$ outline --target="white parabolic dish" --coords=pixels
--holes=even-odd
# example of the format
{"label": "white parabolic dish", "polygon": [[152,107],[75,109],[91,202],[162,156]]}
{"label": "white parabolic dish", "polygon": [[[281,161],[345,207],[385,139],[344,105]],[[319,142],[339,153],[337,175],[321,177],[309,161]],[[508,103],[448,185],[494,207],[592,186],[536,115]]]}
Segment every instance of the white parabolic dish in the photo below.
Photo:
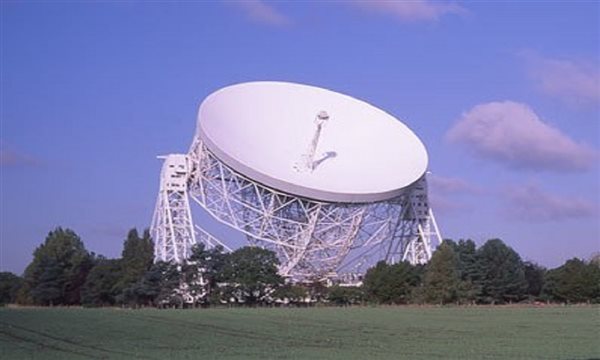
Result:
{"label": "white parabolic dish", "polygon": [[[403,189],[420,179],[427,169],[428,157],[423,143],[406,125],[387,113],[367,103],[333,91],[306,85],[282,82],[249,82],[226,87],[211,94],[201,104],[198,116],[197,134],[216,157],[243,175],[279,191],[320,201],[360,203],[386,200],[402,194]],[[295,168],[309,148],[316,129],[315,118],[320,111],[326,111],[329,117],[322,129],[314,157],[316,161],[325,158],[311,171],[299,171]]]}

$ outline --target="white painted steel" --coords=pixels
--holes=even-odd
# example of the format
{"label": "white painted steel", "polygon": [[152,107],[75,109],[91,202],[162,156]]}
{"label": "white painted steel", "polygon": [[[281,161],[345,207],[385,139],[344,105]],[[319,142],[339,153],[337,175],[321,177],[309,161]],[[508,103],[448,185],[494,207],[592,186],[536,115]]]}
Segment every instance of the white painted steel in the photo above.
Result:
{"label": "white painted steel", "polygon": [[[425,168],[428,160],[424,147],[412,132],[389,115],[365,103],[330,91],[302,85],[269,82],[243,84],[222,89],[207,98],[201,106],[197,133],[187,155],[175,154],[166,157],[161,174],[161,184],[151,230],[156,243],[155,260],[185,262],[191,247],[197,240],[210,248],[219,245],[230,251],[225,239],[219,240],[199,227],[195,233],[190,212],[188,195],[218,221],[245,234],[249,243],[276,251],[281,263],[280,274],[297,281],[328,279],[351,279],[352,284],[360,280],[360,274],[380,260],[389,262],[408,261],[413,264],[423,264],[430,260],[434,242],[441,243],[441,236],[429,205]],[[342,123],[348,123],[351,136],[344,133]],[[361,123],[375,124],[373,133]],[[283,112],[281,122],[273,121]],[[302,105],[310,107],[310,111],[303,111]],[[297,139],[289,134],[300,134]]]}
{"label": "white painted steel", "polygon": [[195,164],[190,174],[189,191],[191,197],[217,220],[245,234],[250,244],[268,248],[276,252],[281,262],[280,273],[284,276],[297,280],[336,278],[341,274],[362,273],[377,261],[382,260],[390,262],[408,261],[414,264],[422,264],[430,259],[433,241],[441,239],[436,227],[431,226],[433,219],[430,214],[425,176],[404,190],[401,195],[389,200],[369,203],[337,203],[317,201],[288,194],[261,184],[237,172],[218,159],[202,142],[198,140],[189,152],[190,163]]}
{"label": "white painted steel", "polygon": [[188,190],[189,168],[187,156],[182,154],[172,154],[158,157],[164,160],[161,172],[159,192],[151,226],[151,234],[155,243],[155,261],[163,261],[179,263],[186,261],[190,254],[191,247],[196,243],[196,239],[189,202]]}
{"label": "white painted steel", "polygon": [[[201,105],[199,110],[196,136],[223,162],[245,176],[286,193],[322,201],[337,202],[369,202],[389,199],[400,195],[403,189],[420,179],[426,171],[428,159],[425,147],[415,134],[401,122],[387,113],[367,103],[339,93],[311,86],[279,82],[252,82],[230,86],[217,91],[206,98]],[[315,165],[311,171],[296,171],[295,166],[315,135],[314,118],[322,111],[327,112],[329,119],[319,128],[318,145],[313,156]]]}

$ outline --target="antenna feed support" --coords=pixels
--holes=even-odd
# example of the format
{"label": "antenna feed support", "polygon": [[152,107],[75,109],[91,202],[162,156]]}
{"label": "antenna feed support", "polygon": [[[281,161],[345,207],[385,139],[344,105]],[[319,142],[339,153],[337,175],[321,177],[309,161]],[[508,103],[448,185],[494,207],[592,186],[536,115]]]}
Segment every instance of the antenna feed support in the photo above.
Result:
{"label": "antenna feed support", "polygon": [[329,119],[329,114],[325,111],[320,111],[317,115],[315,119],[315,122],[317,125],[321,125],[322,124]]}

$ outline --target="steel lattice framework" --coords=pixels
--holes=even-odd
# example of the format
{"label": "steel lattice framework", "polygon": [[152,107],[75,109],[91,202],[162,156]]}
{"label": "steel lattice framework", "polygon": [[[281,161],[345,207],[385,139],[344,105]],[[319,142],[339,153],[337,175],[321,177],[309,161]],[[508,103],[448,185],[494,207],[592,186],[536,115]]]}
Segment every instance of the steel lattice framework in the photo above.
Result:
{"label": "steel lattice framework", "polygon": [[[381,177],[369,177],[369,184],[374,183],[376,189],[389,191],[380,180],[395,179],[402,185],[386,196],[352,198],[347,191],[342,197],[331,197],[326,192],[304,192],[301,181],[296,188],[285,185],[281,188],[267,176],[262,183],[252,178],[260,179],[264,174],[249,168],[239,171],[245,165],[207,137],[208,143],[202,142],[208,131],[221,141],[221,146],[234,144],[225,137],[224,124],[236,124],[236,116],[245,116],[245,112],[234,113],[230,118],[222,119],[215,115],[226,109],[217,105],[215,112],[201,110],[206,102],[210,108],[211,101],[205,100],[199,112],[208,118],[207,130],[201,123],[188,154],[173,154],[166,156],[161,173],[160,189],[151,230],[156,243],[155,259],[180,263],[187,261],[191,247],[198,241],[210,248],[220,245],[230,252],[226,242],[221,241],[193,224],[189,201],[189,196],[215,219],[245,235],[249,244],[274,250],[280,261],[280,274],[295,281],[319,280],[335,278],[352,278],[381,260],[391,263],[407,261],[413,264],[424,264],[430,260],[434,241],[441,242],[440,233],[429,205],[426,175],[426,151],[416,137],[406,129],[379,125],[379,134],[391,131],[398,137],[387,138],[387,148],[408,153],[415,162],[396,162],[404,172],[386,171]],[[308,149],[292,167],[288,168],[284,165],[288,158],[263,156],[276,154],[267,146],[260,151],[251,153],[266,164],[265,158],[277,160],[265,168],[289,179],[290,170],[311,176],[319,172],[320,164],[336,157],[337,151],[326,151],[315,160],[324,125],[331,119],[327,111],[319,111],[314,119],[315,128]],[[369,161],[356,165],[347,161],[361,156],[346,145],[354,138],[342,137],[339,127],[332,150],[345,149],[344,161],[337,168],[338,173],[327,172],[320,178],[337,184],[343,181],[355,185],[357,177],[342,177],[348,168],[372,168],[377,175],[382,167],[371,167]],[[280,125],[280,118],[271,110],[264,113],[267,118],[256,115],[257,107],[247,108],[257,117],[246,119],[269,130]],[[334,95],[318,92],[319,96],[332,96],[328,102],[338,115],[349,106],[356,106],[359,113],[365,109],[365,104],[341,102],[339,94]],[[278,91],[293,88],[295,92],[307,88],[299,85],[263,84],[250,85],[258,90],[266,88],[265,97],[270,100]],[[246,104],[252,91],[248,91],[240,98],[233,98],[234,103]],[[280,139],[288,139],[289,129],[279,128],[283,135]],[[246,149],[234,147],[228,149],[239,155]],[[377,111],[371,115],[378,120],[382,115]],[[402,141],[403,147],[394,146],[396,140]],[[354,113],[346,113],[346,120],[352,119]],[[240,135],[234,127],[228,132]],[[233,99],[221,93],[229,103]],[[264,103],[264,98],[258,98],[257,102]],[[306,95],[305,101],[315,99]],[[294,119],[285,118],[293,124]],[[290,101],[286,96],[281,101]],[[299,96],[297,92],[289,96]]]}
{"label": "steel lattice framework", "polygon": [[[189,248],[195,241],[189,208],[185,199],[187,191],[192,198],[217,220],[245,234],[250,244],[271,249],[277,253],[281,261],[280,274],[298,280],[307,279],[335,277],[343,273],[359,273],[379,259],[391,262],[406,260],[414,264],[425,264],[431,257],[432,239],[440,240],[439,232],[428,203],[425,177],[406,190],[405,194],[387,201],[359,204],[322,202],[293,196],[270,188],[245,177],[223,163],[200,141],[195,141],[188,155],[171,155],[185,160],[186,191],[162,189],[159,197],[152,228],[157,244],[157,256],[160,260],[181,262],[185,258]],[[200,240],[209,247],[223,243],[200,228]],[[164,165],[168,168],[170,163],[168,158]],[[171,232],[169,224],[176,224]]]}
{"label": "steel lattice framework", "polygon": [[196,242],[195,233],[191,213],[187,188],[188,174],[189,174],[187,156],[178,154],[158,157],[165,159],[161,173],[161,179],[159,191],[151,227],[152,236],[155,240],[155,259],[180,263],[186,261],[189,255],[189,250]]}

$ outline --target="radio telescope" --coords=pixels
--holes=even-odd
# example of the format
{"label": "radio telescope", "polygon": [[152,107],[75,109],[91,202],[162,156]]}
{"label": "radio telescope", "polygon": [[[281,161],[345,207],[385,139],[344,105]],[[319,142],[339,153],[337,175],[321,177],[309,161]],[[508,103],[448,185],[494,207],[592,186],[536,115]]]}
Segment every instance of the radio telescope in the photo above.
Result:
{"label": "radio telescope", "polygon": [[219,245],[231,251],[226,239],[218,239],[193,222],[190,206],[190,198],[216,220],[244,234],[248,244],[273,250],[280,259],[280,274],[297,281],[331,278],[360,273],[380,259],[389,262],[408,261],[413,264],[424,264],[430,259],[434,240],[442,241],[428,199],[426,175],[428,157],[424,145],[407,126],[382,110],[346,95],[311,86],[280,82],[249,82],[226,87],[211,94],[200,104],[196,133],[188,153],[164,155],[159,192],[151,228],[155,244],[155,260],[185,262],[195,242],[202,242],[209,248]]}

